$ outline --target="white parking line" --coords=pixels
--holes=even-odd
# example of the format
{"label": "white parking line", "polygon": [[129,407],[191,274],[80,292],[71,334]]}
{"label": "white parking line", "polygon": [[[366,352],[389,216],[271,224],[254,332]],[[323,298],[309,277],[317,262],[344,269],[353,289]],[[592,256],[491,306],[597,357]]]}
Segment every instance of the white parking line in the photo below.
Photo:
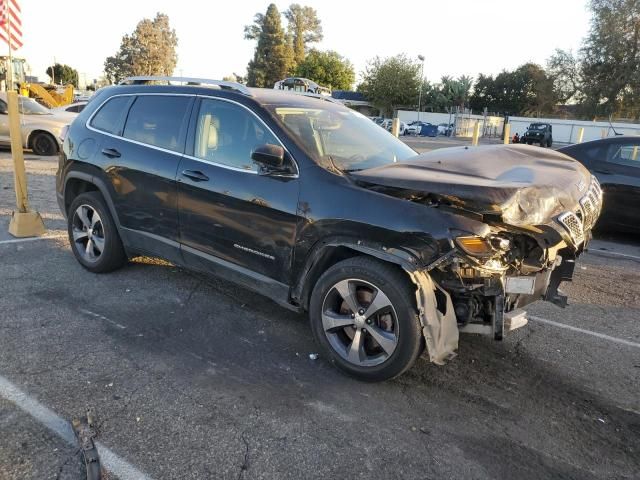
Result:
{"label": "white parking line", "polygon": [[[0,375],[0,395],[31,416],[66,442],[73,446],[78,445],[70,424],[54,412],[31,397],[5,378]],[[100,442],[96,442],[102,465],[122,480],[152,480],[150,477],[120,457]]]}
{"label": "white parking line", "polygon": [[638,343],[627,340],[588,330],[577,327],[572,326],[538,317],[534,316],[527,316],[528,319],[531,320],[561,328],[586,334],[620,344],[637,348],[640,348],[640,343]]}
{"label": "white parking line", "polygon": [[0,240],[0,245],[5,244],[10,244],[28,242],[43,240],[63,238],[67,238],[69,236],[66,234],[55,234],[57,235],[52,235],[37,237],[20,238],[5,240]]}
{"label": "white parking line", "polygon": [[125,326],[106,317],[97,313],[84,309],[80,308],[82,309],[79,309],[80,312],[93,317],[98,318],[111,324],[121,329],[126,329],[126,326]]}
{"label": "white parking line", "polygon": [[618,256],[626,258],[628,258],[636,260],[640,260],[640,256],[633,255],[616,252],[607,250],[599,250],[591,249],[586,251],[588,252],[586,253],[596,255],[600,254],[602,256]]}

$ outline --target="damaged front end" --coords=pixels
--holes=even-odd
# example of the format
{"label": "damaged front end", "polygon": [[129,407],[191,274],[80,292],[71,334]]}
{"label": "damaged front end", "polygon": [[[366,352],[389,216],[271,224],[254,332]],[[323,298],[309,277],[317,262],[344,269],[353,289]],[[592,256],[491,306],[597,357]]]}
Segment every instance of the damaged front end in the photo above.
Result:
{"label": "damaged front end", "polygon": [[[484,160],[483,176],[470,174],[471,167],[462,168],[442,155],[435,161],[417,161],[411,165],[414,175],[394,176],[380,173],[360,175],[361,185],[383,193],[469,218],[488,227],[483,233],[450,229],[449,248],[438,258],[418,271],[408,272],[417,288],[417,300],[426,343],[431,361],[440,364],[455,354],[459,332],[491,335],[495,340],[501,340],[506,332],[525,325],[527,321],[523,306],[538,300],[549,301],[560,307],[566,306],[567,298],[559,289],[561,282],[572,280],[576,260],[591,239],[591,231],[600,213],[602,202],[602,191],[596,179],[578,165],[571,163],[559,154],[542,153],[548,157],[537,164],[529,158],[516,165]],[[458,185],[441,183],[444,178],[457,181]],[[541,149],[529,149],[525,153],[530,157]],[[515,157],[523,153],[515,150]],[[420,189],[416,182],[421,180]]]}

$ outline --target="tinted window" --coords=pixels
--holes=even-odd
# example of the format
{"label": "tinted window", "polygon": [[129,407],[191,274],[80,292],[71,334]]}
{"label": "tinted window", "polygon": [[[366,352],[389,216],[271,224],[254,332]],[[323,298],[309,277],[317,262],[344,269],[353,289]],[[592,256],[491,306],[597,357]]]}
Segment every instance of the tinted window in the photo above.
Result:
{"label": "tinted window", "polygon": [[98,111],[94,116],[91,122],[91,126],[102,131],[113,134],[119,134],[120,125],[125,110],[131,98],[125,95],[124,97],[114,97],[107,101]]}
{"label": "tinted window", "polygon": [[227,102],[203,99],[199,110],[196,133],[194,155],[198,158],[247,170],[257,170],[256,166],[251,159],[251,154],[256,147],[265,144],[280,145],[278,141],[255,116],[243,108]]}
{"label": "tinted window", "polygon": [[640,168],[640,144],[616,144],[611,146],[609,162],[633,167]]}
{"label": "tinted window", "polygon": [[137,97],[129,111],[126,122],[123,135],[126,138],[147,144],[175,151],[181,150],[179,143],[180,134],[183,127],[184,119],[191,98],[183,96],[147,95]]}

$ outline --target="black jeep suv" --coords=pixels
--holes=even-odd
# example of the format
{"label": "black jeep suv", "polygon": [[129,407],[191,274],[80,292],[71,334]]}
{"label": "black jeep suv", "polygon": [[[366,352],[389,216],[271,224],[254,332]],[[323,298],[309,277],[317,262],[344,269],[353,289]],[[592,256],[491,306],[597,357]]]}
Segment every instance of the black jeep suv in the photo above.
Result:
{"label": "black jeep suv", "polygon": [[557,290],[561,281],[571,279],[575,260],[588,241],[602,201],[598,182],[577,162],[561,154],[520,145],[451,148],[420,155],[358,113],[321,97],[263,89],[252,89],[226,82],[166,79],[143,77],[100,90],[65,133],[57,178],[58,202],[68,221],[68,232],[73,253],[82,266],[93,272],[108,272],[124,265],[129,257],[140,254],[165,258],[174,264],[218,275],[256,291],[289,308],[309,312],[313,334],[329,360],[355,377],[372,381],[391,378],[407,370],[426,347],[428,359],[440,365],[455,355],[459,332],[486,333],[499,340],[508,331],[527,322],[521,307],[541,298],[563,306],[567,299]]}
{"label": "black jeep suv", "polygon": [[552,125],[547,123],[531,123],[522,137],[520,141],[522,143],[526,143],[530,145],[537,142],[541,147],[551,147],[553,143],[552,130]]}

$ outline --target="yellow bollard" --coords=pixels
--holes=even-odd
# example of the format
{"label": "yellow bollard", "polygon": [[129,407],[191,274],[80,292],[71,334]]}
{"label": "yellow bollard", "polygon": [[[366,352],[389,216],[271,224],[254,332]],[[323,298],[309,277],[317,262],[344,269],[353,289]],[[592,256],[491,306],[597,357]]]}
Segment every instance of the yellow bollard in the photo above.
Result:
{"label": "yellow bollard", "polygon": [[24,161],[18,102],[18,94],[14,91],[7,91],[8,115],[12,155],[14,166],[14,181],[17,211],[13,211],[9,226],[9,233],[16,237],[23,237],[38,236],[45,233],[45,229],[43,221],[39,213],[35,211],[29,211],[27,187],[26,175]]}
{"label": "yellow bollard", "polygon": [[393,118],[392,123],[391,133],[396,137],[399,137],[400,120],[396,117],[397,118]]}
{"label": "yellow bollard", "polygon": [[602,139],[607,138],[607,133],[608,133],[607,129],[601,129],[601,137]]}
{"label": "yellow bollard", "polygon": [[476,146],[478,145],[480,130],[480,123],[476,122],[474,126],[472,141],[472,145]]}
{"label": "yellow bollard", "polygon": [[508,123],[504,125],[504,138],[503,142],[506,146],[507,145],[510,143],[510,124]]}
{"label": "yellow bollard", "polygon": [[638,158],[638,153],[639,147],[634,145],[632,153],[632,157],[631,159],[632,161],[636,161]]}
{"label": "yellow bollard", "polygon": [[578,130],[577,140],[576,143],[582,143],[584,132],[584,127],[580,127]]}

